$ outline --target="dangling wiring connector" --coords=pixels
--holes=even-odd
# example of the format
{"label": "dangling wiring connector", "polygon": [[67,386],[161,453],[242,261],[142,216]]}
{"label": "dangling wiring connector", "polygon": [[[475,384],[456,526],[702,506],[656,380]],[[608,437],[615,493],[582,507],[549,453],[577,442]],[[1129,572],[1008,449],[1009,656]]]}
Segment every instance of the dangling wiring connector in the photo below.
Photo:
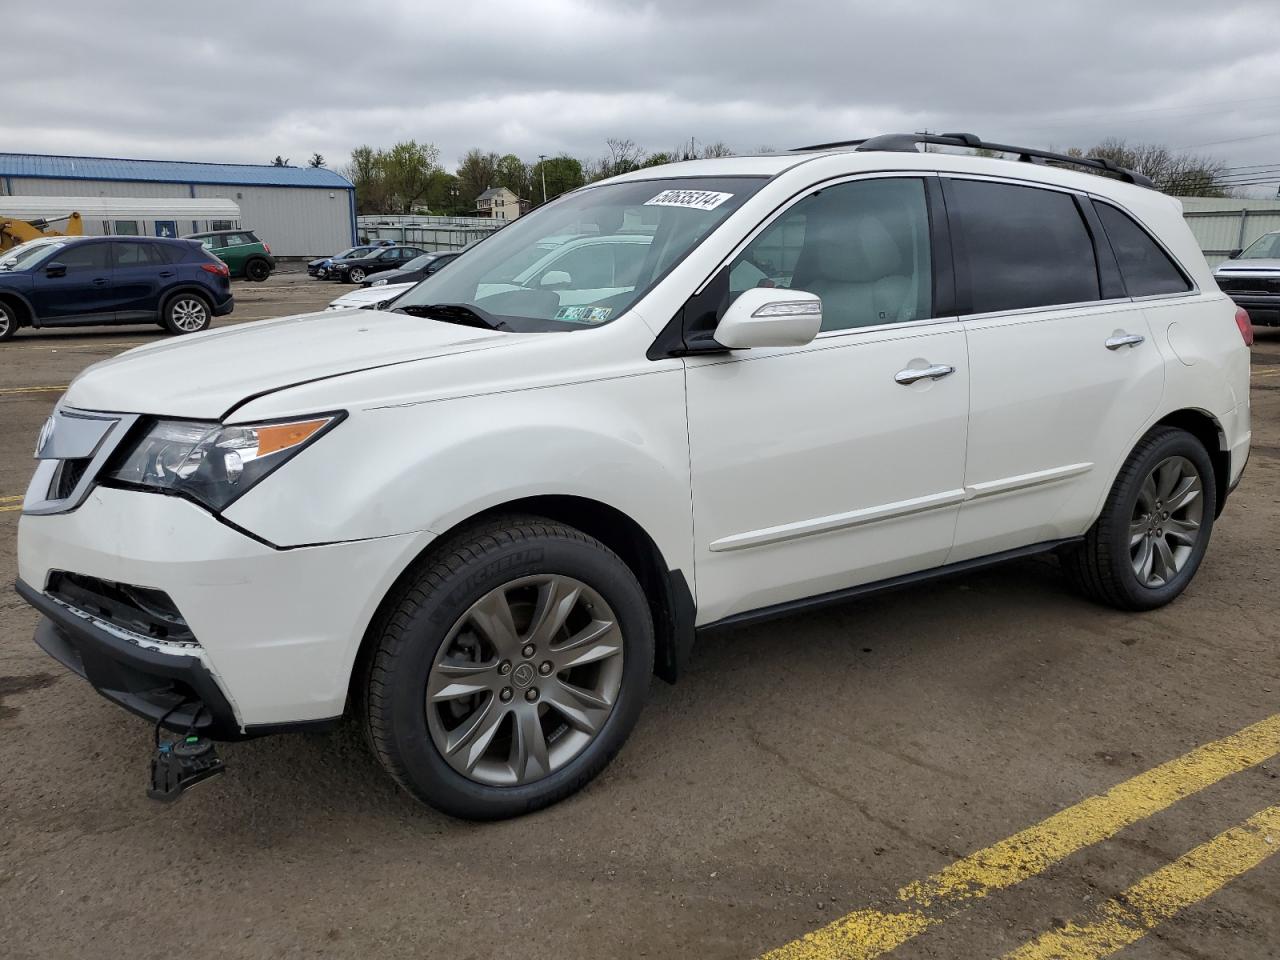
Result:
{"label": "dangling wiring connector", "polygon": [[161,729],[166,720],[189,701],[183,700],[173,707],[157,721],[155,728],[155,747],[150,766],[150,785],[146,794],[152,799],[164,802],[175,802],[186,790],[225,771],[225,764],[218,756],[212,741],[195,733],[195,725],[204,707],[199,705],[192,716],[185,735],[177,740],[161,740]]}

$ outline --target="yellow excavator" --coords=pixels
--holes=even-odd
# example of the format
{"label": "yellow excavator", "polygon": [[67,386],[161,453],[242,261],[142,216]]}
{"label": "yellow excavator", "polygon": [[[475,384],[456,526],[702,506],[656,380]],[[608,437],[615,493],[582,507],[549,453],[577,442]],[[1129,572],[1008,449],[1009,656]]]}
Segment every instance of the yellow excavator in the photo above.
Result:
{"label": "yellow excavator", "polygon": [[[48,236],[81,236],[83,232],[83,222],[80,213],[74,211],[65,217],[46,219],[42,218],[30,220],[12,219],[0,219],[0,252],[37,238]],[[49,229],[51,224],[65,222],[66,226],[60,230]]]}

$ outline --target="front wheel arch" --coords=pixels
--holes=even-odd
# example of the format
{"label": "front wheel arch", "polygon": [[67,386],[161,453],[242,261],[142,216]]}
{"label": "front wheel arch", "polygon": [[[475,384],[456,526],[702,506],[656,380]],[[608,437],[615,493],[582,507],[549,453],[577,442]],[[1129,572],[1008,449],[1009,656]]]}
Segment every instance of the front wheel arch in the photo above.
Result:
{"label": "front wheel arch", "polygon": [[639,523],[617,508],[589,498],[564,495],[545,495],[524,498],[496,505],[460,521],[433,540],[405,568],[382,597],[362,637],[349,679],[348,702],[353,702],[359,677],[376,646],[377,626],[410,580],[450,542],[476,527],[505,516],[535,517],[573,527],[605,545],[619,556],[637,578],[649,603],[655,636],[654,674],[674,684],[690,653],[694,635],[694,598],[684,572],[669,567],[655,541]]}

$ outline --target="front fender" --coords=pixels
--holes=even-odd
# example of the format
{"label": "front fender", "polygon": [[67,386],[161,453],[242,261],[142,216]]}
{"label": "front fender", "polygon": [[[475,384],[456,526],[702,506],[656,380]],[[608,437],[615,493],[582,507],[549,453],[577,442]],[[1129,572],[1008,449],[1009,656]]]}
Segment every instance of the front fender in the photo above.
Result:
{"label": "front fender", "polygon": [[228,508],[225,518],[278,546],[356,540],[422,531],[443,532],[476,514],[513,500],[542,495],[577,496],[605,503],[632,518],[652,537],[670,568],[692,569],[692,520],[683,374],[667,367],[647,374],[446,400],[353,411],[342,424]]}

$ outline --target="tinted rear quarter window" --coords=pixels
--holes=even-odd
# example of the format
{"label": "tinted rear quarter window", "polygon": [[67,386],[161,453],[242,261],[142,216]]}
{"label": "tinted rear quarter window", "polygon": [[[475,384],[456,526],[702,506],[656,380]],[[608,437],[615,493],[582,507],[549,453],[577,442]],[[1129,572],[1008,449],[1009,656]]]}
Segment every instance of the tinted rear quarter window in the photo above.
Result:
{"label": "tinted rear quarter window", "polygon": [[114,250],[114,264],[119,267],[136,267],[162,265],[169,262],[160,246],[156,244],[140,242],[136,243],[117,242],[113,244]]}
{"label": "tinted rear quarter window", "polygon": [[1092,241],[1073,197],[1067,193],[1002,183],[955,179],[946,181],[946,196],[949,220],[959,236],[955,251],[957,263],[966,269],[971,291],[971,312],[983,313],[1094,301],[1100,298],[1098,272]]}
{"label": "tinted rear quarter window", "polygon": [[1095,202],[1094,206],[1102,223],[1120,267],[1128,295],[1135,297],[1186,292],[1192,288],[1189,281],[1150,235],[1129,216],[1110,204]]}

